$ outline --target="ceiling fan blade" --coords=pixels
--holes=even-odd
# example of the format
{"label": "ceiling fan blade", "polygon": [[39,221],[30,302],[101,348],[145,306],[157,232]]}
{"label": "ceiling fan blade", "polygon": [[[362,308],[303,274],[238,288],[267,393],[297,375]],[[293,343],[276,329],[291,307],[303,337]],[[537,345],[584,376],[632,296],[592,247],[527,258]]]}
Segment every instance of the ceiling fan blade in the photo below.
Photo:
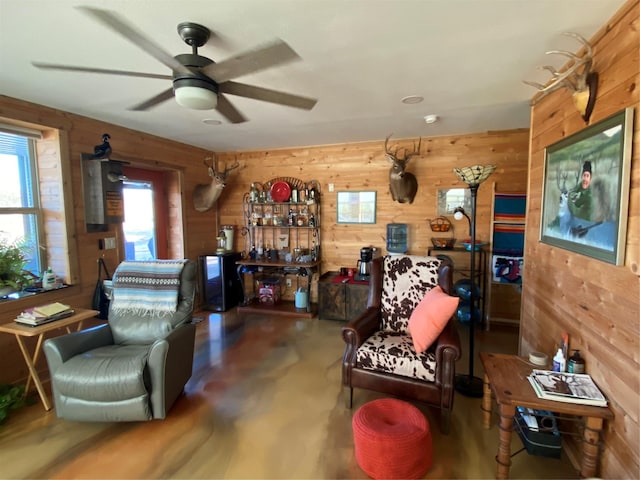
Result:
{"label": "ceiling fan blade", "polygon": [[219,84],[219,91],[221,92],[268,102],[307,110],[311,110],[317,102],[317,99],[290,94],[274,90],[249,85],[230,81]]}
{"label": "ceiling fan blade", "polygon": [[155,106],[167,100],[172,98],[174,95],[173,88],[170,88],[153,97],[133,107],[129,108],[129,110],[138,111],[143,111]]}
{"label": "ceiling fan blade", "polygon": [[248,120],[226,99],[226,97],[219,93],[218,96],[218,100],[216,109],[220,113],[232,123],[242,123]]}
{"label": "ceiling fan blade", "polygon": [[173,56],[166,52],[154,42],[130,25],[123,19],[113,12],[96,8],[84,6],[80,6],[75,8],[77,8],[119,34],[171,69],[180,73],[186,74],[190,74],[190,70],[177,61]]}
{"label": "ceiling fan blade", "polygon": [[118,70],[93,68],[44,63],[38,62],[31,62],[36,67],[42,69],[56,70],[80,72],[90,73],[107,74],[136,77],[168,80],[172,80],[172,75],[166,75],[147,73]]}
{"label": "ceiling fan blade", "polygon": [[208,76],[218,83],[225,82],[231,79],[284,63],[300,59],[299,55],[287,44],[281,40],[277,40],[269,44],[255,49],[217,63],[212,64],[207,66],[202,69],[202,73]]}

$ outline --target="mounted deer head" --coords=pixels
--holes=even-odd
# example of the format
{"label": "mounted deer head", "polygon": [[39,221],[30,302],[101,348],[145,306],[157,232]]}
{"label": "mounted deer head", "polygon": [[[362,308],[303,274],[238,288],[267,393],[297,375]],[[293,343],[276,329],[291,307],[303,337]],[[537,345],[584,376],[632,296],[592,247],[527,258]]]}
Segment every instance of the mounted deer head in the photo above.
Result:
{"label": "mounted deer head", "polygon": [[547,55],[556,54],[565,56],[572,60],[573,64],[563,71],[558,71],[552,66],[546,66],[538,67],[539,70],[548,70],[552,75],[552,81],[546,86],[536,82],[524,81],[524,83],[537,88],[540,93],[530,102],[533,105],[550,93],[561,88],[566,88],[572,93],[574,104],[582,116],[585,122],[588,122],[594,106],[597,90],[598,76],[597,72],[591,72],[592,62],[592,48],[588,41],[578,34],[571,32],[564,32],[563,35],[571,36],[581,42],[586,50],[585,54],[581,57],[565,50],[555,50],[546,52]]}
{"label": "mounted deer head", "polygon": [[414,151],[408,152],[405,148],[403,158],[399,158],[398,154],[399,146],[392,152],[388,147],[388,141],[392,134],[390,134],[385,141],[384,147],[387,160],[392,163],[389,173],[389,183],[392,199],[401,203],[412,203],[417,192],[418,185],[416,177],[411,173],[405,171],[407,164],[412,157],[419,155],[421,143],[420,137],[417,147],[414,143]]}
{"label": "mounted deer head", "polygon": [[[230,172],[234,169],[239,167],[237,160],[231,167],[227,168],[221,173],[216,172],[216,160],[215,155],[212,157],[208,157],[203,161],[208,170],[208,174],[212,179],[211,183],[206,185],[199,184],[194,188],[193,197],[194,206],[197,211],[202,212],[209,210],[217,200],[226,185],[226,180]],[[207,164],[207,160],[212,160],[211,165]]]}

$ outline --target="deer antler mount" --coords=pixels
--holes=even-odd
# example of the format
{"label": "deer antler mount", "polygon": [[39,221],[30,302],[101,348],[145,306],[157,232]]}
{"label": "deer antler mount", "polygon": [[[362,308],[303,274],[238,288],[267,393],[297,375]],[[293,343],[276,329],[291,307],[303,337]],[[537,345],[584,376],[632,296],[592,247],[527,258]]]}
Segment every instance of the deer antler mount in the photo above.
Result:
{"label": "deer antler mount", "polygon": [[415,142],[411,153],[407,149],[403,149],[404,153],[402,157],[398,154],[399,146],[392,151],[388,146],[388,142],[391,136],[391,133],[385,140],[384,146],[386,158],[392,165],[389,172],[389,186],[393,201],[401,203],[412,203],[416,195],[418,187],[417,179],[414,174],[405,171],[408,163],[411,158],[420,155],[421,137],[416,148]]}
{"label": "deer antler mount", "polygon": [[559,54],[569,58],[573,63],[561,72],[548,65],[538,67],[539,70],[548,70],[552,76],[550,83],[544,85],[536,82],[524,81],[524,83],[537,88],[540,94],[531,101],[532,106],[550,93],[561,88],[567,88],[572,94],[574,104],[582,116],[585,122],[588,122],[594,106],[597,92],[598,74],[591,71],[592,63],[592,48],[588,41],[578,34],[571,32],[564,32],[563,35],[571,36],[583,44],[586,51],[582,57],[564,50],[554,50],[546,52],[547,55]]}
{"label": "deer antler mount", "polygon": [[[216,167],[217,161],[214,153],[213,157],[208,157],[204,160],[204,164],[207,168],[208,174],[212,181],[208,184],[199,184],[194,188],[193,197],[194,208],[199,212],[203,212],[209,210],[218,199],[226,185],[226,182],[230,172],[240,166],[237,160],[229,167],[225,166],[224,172],[219,172]],[[211,160],[211,165],[207,164],[207,160]]]}

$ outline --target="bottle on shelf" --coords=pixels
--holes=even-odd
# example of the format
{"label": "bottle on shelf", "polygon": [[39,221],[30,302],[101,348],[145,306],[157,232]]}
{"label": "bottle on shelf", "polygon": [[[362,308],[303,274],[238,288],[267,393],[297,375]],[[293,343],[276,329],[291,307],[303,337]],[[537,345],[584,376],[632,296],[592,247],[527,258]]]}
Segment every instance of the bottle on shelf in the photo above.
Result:
{"label": "bottle on shelf", "polygon": [[51,268],[52,267],[48,267],[46,271],[43,273],[42,280],[42,288],[45,290],[50,290],[55,288],[57,279]]}
{"label": "bottle on shelf", "polygon": [[257,203],[259,199],[259,193],[257,187],[255,183],[251,183],[251,185],[249,195],[249,199],[251,203]]}

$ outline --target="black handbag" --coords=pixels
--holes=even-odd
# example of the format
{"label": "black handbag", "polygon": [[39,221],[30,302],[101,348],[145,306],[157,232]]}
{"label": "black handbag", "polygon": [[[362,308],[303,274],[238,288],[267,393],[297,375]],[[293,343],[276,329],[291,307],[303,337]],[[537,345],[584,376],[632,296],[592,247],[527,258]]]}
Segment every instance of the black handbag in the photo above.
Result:
{"label": "black handbag", "polygon": [[[98,265],[98,279],[95,287],[92,304],[92,309],[99,311],[97,318],[104,320],[108,319],[108,315],[110,302],[110,291],[108,294],[104,280],[111,281],[111,276],[103,259],[99,258],[97,261]],[[104,270],[104,278],[101,277]]]}

